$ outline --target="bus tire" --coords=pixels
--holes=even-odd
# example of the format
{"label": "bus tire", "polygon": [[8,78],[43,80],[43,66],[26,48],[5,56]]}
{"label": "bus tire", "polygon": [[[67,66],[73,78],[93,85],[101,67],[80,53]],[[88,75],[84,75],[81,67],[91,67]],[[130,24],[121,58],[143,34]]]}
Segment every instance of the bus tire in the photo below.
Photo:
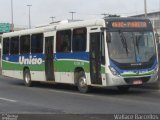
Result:
{"label": "bus tire", "polygon": [[77,83],[78,88],[79,92],[84,93],[90,92],[89,91],[89,87],[86,82],[86,78],[85,75],[83,71],[79,72],[79,77]]}
{"label": "bus tire", "polygon": [[130,88],[129,86],[119,86],[117,87],[120,92],[128,92]]}
{"label": "bus tire", "polygon": [[23,77],[25,84],[25,86],[30,87],[32,86],[32,82],[31,79],[30,70],[29,69],[25,69],[24,72]]}

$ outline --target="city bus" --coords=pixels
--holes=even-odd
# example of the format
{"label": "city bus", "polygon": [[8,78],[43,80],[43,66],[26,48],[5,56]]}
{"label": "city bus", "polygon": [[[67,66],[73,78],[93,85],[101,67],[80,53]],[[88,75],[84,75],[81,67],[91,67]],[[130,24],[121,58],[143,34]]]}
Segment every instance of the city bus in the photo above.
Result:
{"label": "city bus", "polygon": [[141,18],[108,17],[104,19],[89,20],[72,22],[62,22],[36,28],[30,29],[7,33],[4,33],[2,37],[2,75],[16,78],[24,80],[25,85],[29,87],[33,85],[33,83],[38,82],[59,83],[76,85],[79,91],[83,93],[88,92],[90,87],[101,87],[114,86],[123,91],[127,91],[132,86],[139,86],[147,83],[151,83],[157,81],[158,63],[156,40],[150,20]]}

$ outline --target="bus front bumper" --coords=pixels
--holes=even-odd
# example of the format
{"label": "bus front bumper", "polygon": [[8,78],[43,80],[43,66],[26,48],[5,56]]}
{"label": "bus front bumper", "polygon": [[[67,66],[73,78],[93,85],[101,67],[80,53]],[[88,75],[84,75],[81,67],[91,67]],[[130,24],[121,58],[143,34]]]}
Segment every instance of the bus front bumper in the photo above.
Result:
{"label": "bus front bumper", "polygon": [[106,85],[109,86],[114,86],[129,85],[141,85],[147,83],[152,83],[157,81],[158,79],[158,74],[156,73],[151,75],[145,76],[133,76],[127,77],[117,76],[106,74]]}

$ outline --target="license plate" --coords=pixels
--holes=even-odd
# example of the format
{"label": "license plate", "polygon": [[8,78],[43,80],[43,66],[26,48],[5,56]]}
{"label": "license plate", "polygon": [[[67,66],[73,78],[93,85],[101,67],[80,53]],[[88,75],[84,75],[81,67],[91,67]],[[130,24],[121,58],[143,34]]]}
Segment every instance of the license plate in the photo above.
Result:
{"label": "license plate", "polygon": [[134,81],[133,82],[134,85],[139,85],[143,83],[142,80],[136,80]]}

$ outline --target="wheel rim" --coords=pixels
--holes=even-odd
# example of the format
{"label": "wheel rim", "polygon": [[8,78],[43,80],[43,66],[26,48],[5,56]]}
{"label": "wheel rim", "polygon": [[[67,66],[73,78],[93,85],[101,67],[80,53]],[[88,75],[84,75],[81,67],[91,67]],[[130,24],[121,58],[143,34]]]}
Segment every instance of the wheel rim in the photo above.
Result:
{"label": "wheel rim", "polygon": [[82,88],[86,88],[87,85],[84,78],[81,78],[79,81],[79,86]]}
{"label": "wheel rim", "polygon": [[30,77],[28,73],[25,75],[25,79],[26,83],[29,83],[30,81]]}

